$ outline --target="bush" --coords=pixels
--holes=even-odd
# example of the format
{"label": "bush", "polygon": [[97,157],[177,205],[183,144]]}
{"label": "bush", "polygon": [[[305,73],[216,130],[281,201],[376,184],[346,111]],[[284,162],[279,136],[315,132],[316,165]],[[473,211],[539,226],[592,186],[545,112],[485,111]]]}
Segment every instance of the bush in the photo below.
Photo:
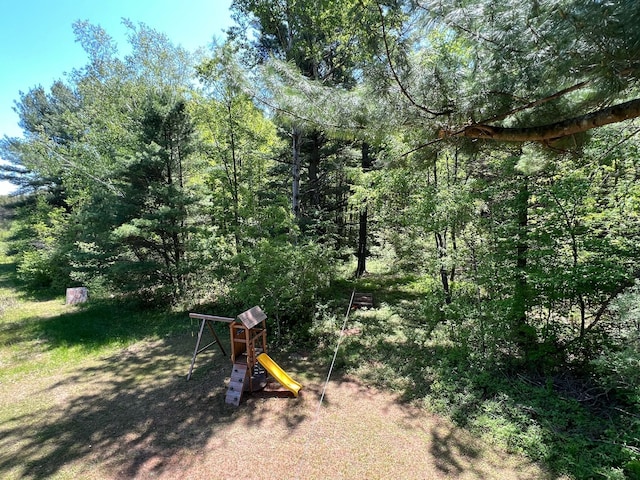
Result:
{"label": "bush", "polygon": [[230,284],[229,297],[232,303],[243,309],[247,309],[258,304],[276,324],[279,337],[284,331],[303,324],[308,325],[314,317],[316,304],[322,291],[328,287],[333,276],[333,270],[329,250],[318,244],[311,242],[295,245],[289,243],[263,240],[234,259],[238,267],[238,279]]}
{"label": "bush", "polygon": [[53,270],[52,265],[44,251],[27,251],[22,254],[17,270],[20,279],[30,286],[35,288],[51,286],[53,278]]}

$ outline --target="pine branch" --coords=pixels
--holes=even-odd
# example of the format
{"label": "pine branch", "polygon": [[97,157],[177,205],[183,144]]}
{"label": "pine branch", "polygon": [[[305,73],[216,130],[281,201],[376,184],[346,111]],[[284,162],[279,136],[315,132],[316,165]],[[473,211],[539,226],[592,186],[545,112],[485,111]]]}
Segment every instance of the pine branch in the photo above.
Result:
{"label": "pine branch", "polygon": [[640,116],[640,99],[635,99],[630,101],[598,110],[594,112],[550,124],[530,127],[510,128],[488,125],[484,123],[475,123],[456,131],[450,131],[443,129],[439,132],[440,138],[461,137],[509,142],[550,142],[568,136],[587,131],[594,128],[635,118]]}
{"label": "pine branch", "polygon": [[49,154],[59,159],[61,162],[66,164],[80,173],[100,184],[104,186],[117,196],[124,197],[124,194],[113,184],[94,175],[86,168],[71,160],[67,157],[61,154],[49,145],[46,141],[38,140],[38,144],[39,142]]}
{"label": "pine branch", "polygon": [[478,122],[478,124],[485,124],[503,120],[506,118],[522,111],[536,107],[577,90],[589,84],[589,81],[584,81],[562,90],[546,97],[533,101],[502,114]]}
{"label": "pine branch", "polygon": [[430,109],[414,100],[414,99],[408,91],[400,79],[391,59],[391,54],[383,11],[381,5],[377,4],[380,16],[381,22],[383,42],[385,47],[385,53],[390,70],[395,81],[404,97],[415,107],[434,117],[446,115],[453,113],[453,110],[446,110],[438,112]]}

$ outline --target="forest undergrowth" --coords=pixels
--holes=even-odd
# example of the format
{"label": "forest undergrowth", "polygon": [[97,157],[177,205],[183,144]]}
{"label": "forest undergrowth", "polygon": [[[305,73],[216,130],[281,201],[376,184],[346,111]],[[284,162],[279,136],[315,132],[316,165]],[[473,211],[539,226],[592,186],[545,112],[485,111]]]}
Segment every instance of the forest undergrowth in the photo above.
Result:
{"label": "forest undergrowth", "polygon": [[[581,365],[567,364],[549,371],[530,368],[519,359],[510,358],[497,348],[490,350],[483,342],[472,322],[463,317],[440,322],[429,316],[429,283],[419,276],[398,274],[372,274],[356,282],[356,290],[374,293],[374,308],[353,311],[349,316],[336,365],[338,369],[362,379],[367,384],[399,393],[405,401],[446,416],[459,425],[511,452],[518,452],[543,464],[559,475],[568,475],[577,479],[640,479],[640,386],[636,382],[638,361],[637,348],[618,349],[616,353],[606,352]],[[311,331],[311,338],[320,339],[329,354],[335,334],[342,324],[342,319],[321,314]],[[629,304],[638,304],[637,292],[620,300]]]}

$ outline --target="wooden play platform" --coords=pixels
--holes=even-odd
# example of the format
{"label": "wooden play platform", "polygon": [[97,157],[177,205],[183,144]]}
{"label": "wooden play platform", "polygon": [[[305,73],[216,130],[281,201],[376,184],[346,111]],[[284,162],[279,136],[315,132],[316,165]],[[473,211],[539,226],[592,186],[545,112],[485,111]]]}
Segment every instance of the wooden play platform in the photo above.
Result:
{"label": "wooden play platform", "polygon": [[228,404],[239,405],[242,395],[244,391],[254,391],[264,387],[266,383],[266,375],[257,366],[257,356],[266,352],[266,321],[267,317],[260,307],[256,306],[238,315],[236,322],[230,324],[231,354],[231,360],[233,364],[232,374],[225,400]]}
{"label": "wooden play platform", "polygon": [[[236,319],[195,313],[189,313],[190,318],[199,319],[201,323],[198,336],[187,379],[190,379],[197,355],[211,347],[217,344],[225,356],[227,355],[213,327],[213,322],[221,322],[229,325],[231,349],[230,356],[232,364],[232,370],[226,396],[224,402],[238,406],[244,392],[255,392],[265,387],[267,383],[267,372],[296,397],[303,386],[294,380],[267,355],[266,338],[267,331],[266,324],[267,316],[258,305],[238,315]],[[206,325],[213,336],[213,341],[202,347],[201,342]]]}

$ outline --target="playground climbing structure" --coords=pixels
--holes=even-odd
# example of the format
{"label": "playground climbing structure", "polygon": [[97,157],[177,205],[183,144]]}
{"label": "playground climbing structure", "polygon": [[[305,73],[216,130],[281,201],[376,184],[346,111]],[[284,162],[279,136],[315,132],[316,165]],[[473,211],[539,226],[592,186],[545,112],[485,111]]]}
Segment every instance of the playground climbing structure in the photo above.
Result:
{"label": "playground climbing structure", "polygon": [[[195,313],[189,313],[190,317],[201,320],[198,337],[187,379],[191,377],[197,355],[212,346],[217,344],[226,357],[226,353],[213,327],[213,322],[220,322],[229,324],[229,331],[231,347],[230,355],[232,366],[232,370],[225,398],[226,403],[238,406],[245,392],[254,392],[264,388],[267,383],[267,373],[297,397],[302,385],[294,380],[277,364],[267,354],[267,329],[266,324],[267,316],[258,305],[238,315],[236,319]],[[200,346],[206,325],[211,332],[215,340],[204,347]]]}

